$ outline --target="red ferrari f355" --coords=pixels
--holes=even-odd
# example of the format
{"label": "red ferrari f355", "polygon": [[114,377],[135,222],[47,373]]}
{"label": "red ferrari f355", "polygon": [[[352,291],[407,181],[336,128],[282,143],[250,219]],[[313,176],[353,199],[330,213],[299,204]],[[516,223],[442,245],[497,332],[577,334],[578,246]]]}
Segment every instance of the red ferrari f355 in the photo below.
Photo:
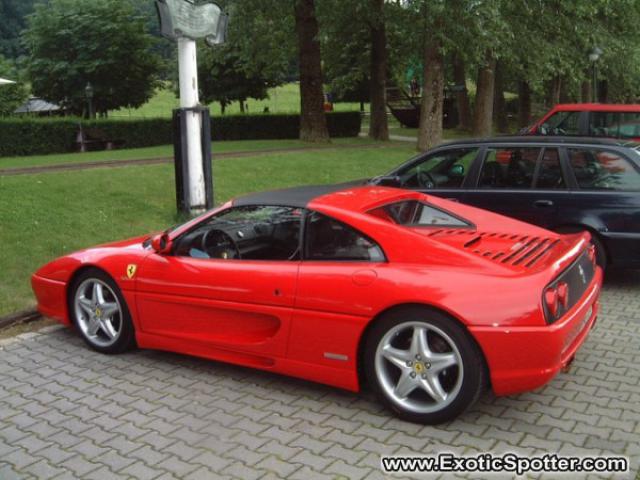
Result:
{"label": "red ferrari f355", "polygon": [[103,353],[118,353],[135,346],[174,351],[304,378],[355,391],[367,382],[385,405],[402,418],[423,423],[440,423],[461,414],[489,386],[498,396],[522,392],[544,385],[571,362],[596,320],[603,272],[596,264],[588,233],[561,235],[492,213],[412,191],[372,186],[340,186],[305,187],[243,196],[170,231],[91,248],[62,257],[40,268],[31,279],[41,313],[75,327],[89,346]]}

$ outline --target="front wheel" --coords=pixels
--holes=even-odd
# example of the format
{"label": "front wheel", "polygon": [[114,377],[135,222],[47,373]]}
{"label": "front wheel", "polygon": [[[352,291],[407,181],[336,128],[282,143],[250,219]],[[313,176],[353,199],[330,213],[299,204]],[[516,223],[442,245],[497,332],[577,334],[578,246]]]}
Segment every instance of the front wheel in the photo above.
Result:
{"label": "front wheel", "polygon": [[95,268],[81,273],[72,286],[70,298],[70,311],[73,322],[77,328],[85,342],[92,348],[103,353],[118,353],[132,348],[135,344],[134,330],[129,311],[124,298],[116,283],[105,273]]}
{"label": "front wheel", "polygon": [[439,312],[428,309],[409,307],[391,312],[378,320],[366,340],[363,361],[364,372],[369,383],[383,403],[401,418],[411,421],[428,424],[436,424],[450,420],[459,415],[476,401],[484,388],[486,380],[486,369],[482,354],[472,338],[460,324]]}

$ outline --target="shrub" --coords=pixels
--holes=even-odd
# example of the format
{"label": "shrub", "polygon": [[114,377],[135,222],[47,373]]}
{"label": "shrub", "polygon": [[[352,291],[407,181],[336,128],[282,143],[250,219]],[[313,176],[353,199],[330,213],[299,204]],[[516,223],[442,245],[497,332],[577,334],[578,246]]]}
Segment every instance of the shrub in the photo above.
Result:
{"label": "shrub", "polygon": [[[125,148],[135,148],[167,144],[173,141],[172,123],[170,119],[99,119],[91,121],[71,117],[55,118],[6,118],[0,119],[0,156],[16,156],[71,152],[77,150],[76,140],[80,123],[85,131],[98,131],[108,139],[123,142]],[[256,115],[231,115],[212,118],[212,140],[289,139],[299,138],[299,114],[258,114]],[[335,112],[327,115],[329,132],[332,137],[342,137],[357,136],[360,131],[360,112]]]}

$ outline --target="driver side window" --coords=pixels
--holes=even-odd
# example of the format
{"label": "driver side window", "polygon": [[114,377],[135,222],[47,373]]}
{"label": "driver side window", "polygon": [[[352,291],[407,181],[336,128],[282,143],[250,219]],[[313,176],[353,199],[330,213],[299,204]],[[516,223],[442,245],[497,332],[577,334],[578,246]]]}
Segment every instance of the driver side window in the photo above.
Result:
{"label": "driver side window", "polygon": [[478,152],[478,148],[463,148],[446,150],[426,157],[403,172],[400,173],[400,180],[403,187],[418,189],[431,189],[435,188],[452,189],[461,188],[464,180]]}
{"label": "driver side window", "polygon": [[179,238],[173,255],[207,259],[291,260],[299,258],[299,250],[301,223],[303,209],[290,207],[262,206],[241,206],[228,209],[203,222]]}

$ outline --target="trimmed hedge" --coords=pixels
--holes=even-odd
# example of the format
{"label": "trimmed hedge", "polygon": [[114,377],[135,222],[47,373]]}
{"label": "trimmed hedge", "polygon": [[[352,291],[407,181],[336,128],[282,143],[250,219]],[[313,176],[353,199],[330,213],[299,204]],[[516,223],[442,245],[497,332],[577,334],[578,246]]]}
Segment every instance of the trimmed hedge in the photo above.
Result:
{"label": "trimmed hedge", "polygon": [[[76,137],[81,123],[84,130],[98,130],[111,140],[124,142],[124,148],[135,148],[168,144],[173,143],[172,123],[171,119],[101,119],[90,121],[68,117],[59,118],[8,118],[0,119],[0,156],[21,156],[43,154],[72,152],[77,150]],[[300,118],[298,114],[259,114],[257,115],[229,115],[212,118],[212,140],[292,139],[298,138]],[[349,137],[358,135],[361,127],[360,112],[333,112],[326,115],[331,137]]]}

